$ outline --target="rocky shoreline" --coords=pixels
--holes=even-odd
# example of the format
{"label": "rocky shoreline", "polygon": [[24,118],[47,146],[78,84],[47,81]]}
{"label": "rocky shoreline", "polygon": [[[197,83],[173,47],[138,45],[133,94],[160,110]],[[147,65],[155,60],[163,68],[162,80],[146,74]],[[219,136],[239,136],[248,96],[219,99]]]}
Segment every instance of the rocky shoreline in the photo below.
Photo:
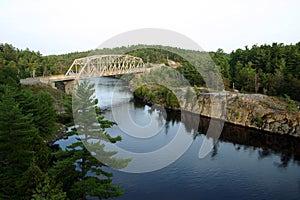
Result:
{"label": "rocky shoreline", "polygon": [[[289,113],[286,108],[287,104],[285,101],[276,97],[272,97],[260,94],[244,94],[233,92],[211,93],[201,93],[188,100],[185,97],[185,92],[183,88],[182,95],[179,95],[180,110],[182,110],[203,116],[211,118],[223,119],[228,123],[264,131],[276,134],[293,136],[294,137],[300,138],[300,112]],[[155,103],[147,100],[140,96],[134,96],[147,103]],[[161,105],[168,109],[175,110],[179,110],[170,108],[164,105]]]}

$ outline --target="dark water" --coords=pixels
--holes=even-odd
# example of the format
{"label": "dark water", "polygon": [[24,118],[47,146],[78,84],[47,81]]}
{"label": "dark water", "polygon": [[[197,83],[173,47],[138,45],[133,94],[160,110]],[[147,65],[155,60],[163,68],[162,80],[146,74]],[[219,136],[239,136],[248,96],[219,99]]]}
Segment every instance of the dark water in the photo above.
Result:
{"label": "dark water", "polygon": [[[114,173],[113,184],[119,185],[125,190],[125,194],[117,199],[144,199],[262,199],[300,199],[300,141],[288,137],[276,136],[245,128],[226,124],[219,139],[210,154],[202,159],[198,158],[199,149],[203,141],[210,120],[206,118],[200,118],[198,131],[193,130],[194,124],[198,122],[193,114],[169,112],[164,114],[146,105],[132,100],[132,96],[127,87],[114,88],[117,79],[109,78],[104,78],[98,83],[96,92],[100,102],[100,106],[109,108],[105,114],[106,118],[114,119],[109,106],[111,102],[112,93],[118,93],[120,98],[116,97],[113,103],[117,105],[127,104],[130,108],[130,116],[136,123],[142,126],[149,123],[149,118],[156,119],[159,125],[164,124],[162,129],[154,136],[146,139],[133,137],[125,133],[116,126],[108,131],[113,135],[121,135],[123,139],[118,146],[129,151],[140,153],[152,152],[165,146],[174,138],[180,126],[184,127],[185,137],[191,138],[191,145],[181,157],[162,169],[146,173],[129,173],[111,169],[106,169]],[[59,141],[62,147],[70,143],[74,138]]]}

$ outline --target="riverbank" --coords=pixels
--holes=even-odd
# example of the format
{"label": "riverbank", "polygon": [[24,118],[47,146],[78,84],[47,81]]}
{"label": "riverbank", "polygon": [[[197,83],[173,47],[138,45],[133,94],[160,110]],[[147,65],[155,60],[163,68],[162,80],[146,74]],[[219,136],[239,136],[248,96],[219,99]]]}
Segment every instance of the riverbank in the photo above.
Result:
{"label": "riverbank", "polygon": [[[181,94],[177,100],[180,106],[173,108],[165,104],[160,104],[169,110],[182,110],[203,116],[212,118],[223,119],[228,123],[232,124],[264,131],[276,134],[287,135],[300,138],[300,112],[298,111],[288,112],[288,103],[282,99],[276,97],[272,97],[260,94],[244,94],[233,92],[211,93],[200,93],[188,99],[186,97],[186,88],[180,88],[178,94]],[[141,95],[141,93],[135,93],[135,97],[146,103],[161,103],[159,102],[153,102],[145,95]],[[151,91],[148,87],[147,91]],[[215,112],[218,110],[223,112]]]}

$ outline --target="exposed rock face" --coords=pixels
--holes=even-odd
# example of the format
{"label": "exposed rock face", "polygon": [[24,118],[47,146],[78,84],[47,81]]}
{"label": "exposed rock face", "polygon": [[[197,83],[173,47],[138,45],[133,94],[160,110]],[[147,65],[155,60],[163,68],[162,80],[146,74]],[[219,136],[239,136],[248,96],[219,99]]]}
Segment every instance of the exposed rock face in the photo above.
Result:
{"label": "exposed rock face", "polygon": [[221,93],[202,93],[187,102],[187,100],[183,95],[179,98],[181,109],[194,113],[209,117],[224,119],[228,122],[235,124],[280,134],[288,134],[296,137],[300,137],[300,112],[289,114],[286,110],[286,102],[274,97],[270,97],[259,94],[243,94],[227,92]]}

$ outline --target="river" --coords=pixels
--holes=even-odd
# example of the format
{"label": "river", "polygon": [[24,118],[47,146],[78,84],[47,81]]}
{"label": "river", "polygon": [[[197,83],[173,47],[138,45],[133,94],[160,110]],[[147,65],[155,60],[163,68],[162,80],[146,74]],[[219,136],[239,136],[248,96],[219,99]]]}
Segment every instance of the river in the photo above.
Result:
{"label": "river", "polygon": [[[115,119],[110,106],[113,98],[114,109],[118,109],[118,105],[126,105],[133,121],[142,127],[151,121],[152,126],[159,126],[163,128],[151,127],[158,133],[150,137],[137,138],[123,131],[126,127],[126,119],[124,119],[123,128],[115,126],[107,131],[114,136],[121,135],[123,140],[118,143],[118,147],[136,153],[146,153],[160,149],[172,142],[181,126],[184,133],[183,138],[192,141],[181,156],[159,169],[143,173],[130,173],[108,168],[113,174],[113,184],[118,185],[125,190],[125,194],[117,199],[126,199],[130,200],[141,199],[145,200],[150,199],[299,199],[300,195],[300,141],[293,138],[268,134],[254,130],[236,126],[229,124],[225,124],[221,136],[212,150],[205,158],[199,159],[198,155],[200,147],[205,137],[205,132],[209,124],[209,118],[200,117],[199,130],[194,130],[190,127],[192,121],[196,118],[193,114],[173,112],[164,113],[140,102],[135,101],[129,89],[125,85],[114,87],[119,79],[109,78],[101,78],[96,87],[96,95],[99,100],[100,107],[107,109],[104,114],[107,119]],[[63,148],[74,141],[74,136],[66,140],[60,140],[56,142]],[[156,159],[157,163],[162,163],[169,158],[167,154]],[[154,164],[145,162],[145,167]]]}

